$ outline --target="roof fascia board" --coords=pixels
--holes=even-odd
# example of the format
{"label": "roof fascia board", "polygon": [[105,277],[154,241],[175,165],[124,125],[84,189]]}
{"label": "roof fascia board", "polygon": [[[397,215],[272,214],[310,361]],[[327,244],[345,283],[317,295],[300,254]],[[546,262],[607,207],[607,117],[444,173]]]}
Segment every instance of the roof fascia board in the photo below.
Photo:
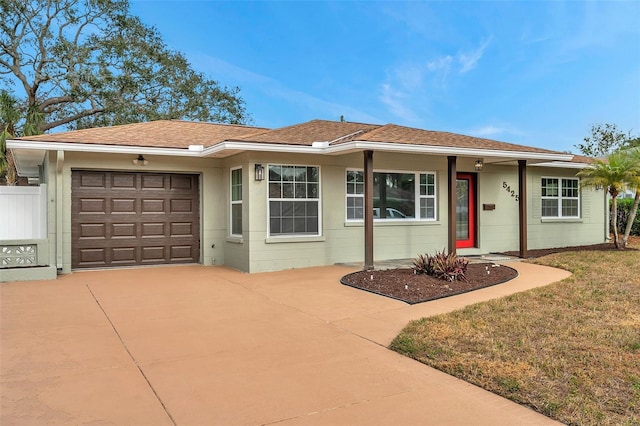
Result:
{"label": "roof fascia board", "polygon": [[590,164],[586,163],[567,162],[563,161],[557,161],[555,162],[547,162],[532,164],[532,166],[541,167],[565,168],[582,169],[586,168],[590,166]]}
{"label": "roof fascia board", "polygon": [[583,168],[584,166],[575,166],[582,163],[571,163],[572,154],[556,154],[529,152],[450,147],[363,141],[353,141],[331,146],[320,146],[296,145],[253,142],[225,141],[199,151],[186,149],[112,145],[77,143],[47,142],[7,140],[7,148],[42,150],[57,150],[81,152],[106,153],[142,154],[153,155],[167,155],[193,157],[206,157],[228,150],[254,151],[282,153],[319,154],[335,155],[355,150],[368,150],[407,153],[424,154],[455,155],[477,157],[488,156],[502,158],[516,158],[534,160],[545,160],[555,162],[566,162],[566,164],[551,167],[570,167]]}
{"label": "roof fascia board", "polygon": [[319,154],[339,154],[343,152],[358,150],[367,150],[412,153],[427,153],[445,155],[456,155],[477,157],[482,156],[488,156],[506,158],[517,158],[534,160],[569,161],[574,157],[570,154],[557,154],[515,151],[476,149],[453,147],[430,146],[407,144],[397,144],[381,142],[354,141],[332,146],[317,146],[277,144],[254,142],[241,142],[226,141],[203,150],[203,156],[209,156],[227,150],[237,150],[271,152]]}
{"label": "roof fascia board", "polygon": [[161,148],[132,146],[110,145],[79,143],[47,142],[12,140],[7,140],[7,147],[15,149],[38,150],[47,150],[98,153],[135,154],[183,156],[194,157],[201,157],[201,151],[195,151],[186,149],[172,148]]}
{"label": "roof fascia board", "polygon": [[202,156],[210,156],[228,150],[255,151],[267,152],[284,153],[320,154],[326,154],[326,148],[316,146],[300,145],[278,144],[259,142],[247,142],[225,141],[205,149],[202,152]]}
{"label": "roof fascia board", "polygon": [[569,162],[573,158],[573,154],[560,154],[514,151],[468,148],[406,144],[397,144],[382,142],[358,141],[352,141],[326,148],[327,154],[341,151],[364,150],[416,153],[427,153],[445,155],[456,155],[477,157],[486,156],[509,158],[514,158],[537,160],[566,161]]}

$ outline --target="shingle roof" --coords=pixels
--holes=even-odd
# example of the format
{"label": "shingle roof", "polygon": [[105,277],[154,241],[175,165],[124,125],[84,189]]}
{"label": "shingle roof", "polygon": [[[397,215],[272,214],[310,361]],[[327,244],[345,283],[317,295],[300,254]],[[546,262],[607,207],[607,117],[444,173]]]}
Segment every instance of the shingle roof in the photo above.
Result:
{"label": "shingle roof", "polygon": [[331,142],[331,146],[356,140],[374,142],[431,146],[496,150],[539,153],[560,153],[555,151],[458,134],[447,132],[418,129],[393,124],[381,125],[347,122],[342,122],[319,120],[313,120],[308,122],[243,137],[236,140],[267,143],[276,143],[298,145],[310,145],[314,142]]}
{"label": "shingle roof", "polygon": [[588,164],[592,163],[595,159],[594,158],[580,155],[573,155],[573,157],[572,162],[579,163],[583,163]]}
{"label": "shingle roof", "polygon": [[[18,138],[23,141],[33,141],[71,143],[186,149],[191,145],[202,145],[207,148],[225,141],[229,141],[310,146],[315,142],[328,142],[333,146],[352,141],[358,141],[474,149],[554,154],[564,154],[555,151],[446,132],[425,130],[392,124],[382,125],[338,121],[316,120],[272,130],[267,128],[246,126],[171,120],[156,121],[32,136]],[[586,158],[580,162],[589,162]]]}
{"label": "shingle roof", "polygon": [[378,125],[348,122],[342,122],[319,120],[314,120],[307,122],[268,131],[235,139],[241,141],[259,142],[266,143],[276,143],[296,145],[310,145],[314,142],[327,142],[344,139],[342,138],[354,139],[358,139],[360,135],[379,127]]}
{"label": "shingle roof", "polygon": [[547,153],[557,153],[559,152],[539,148],[502,142],[493,140],[439,131],[433,131],[407,127],[391,124],[387,124],[358,137],[358,140],[376,142],[380,142],[434,146],[462,148],[483,149],[526,152]]}
{"label": "shingle roof", "polygon": [[256,133],[263,132],[266,128],[251,127],[247,126],[170,120],[160,120],[156,121],[87,129],[66,132],[23,137],[18,140],[69,143],[77,143],[168,148],[187,148],[191,145],[203,145],[205,148],[226,140]]}

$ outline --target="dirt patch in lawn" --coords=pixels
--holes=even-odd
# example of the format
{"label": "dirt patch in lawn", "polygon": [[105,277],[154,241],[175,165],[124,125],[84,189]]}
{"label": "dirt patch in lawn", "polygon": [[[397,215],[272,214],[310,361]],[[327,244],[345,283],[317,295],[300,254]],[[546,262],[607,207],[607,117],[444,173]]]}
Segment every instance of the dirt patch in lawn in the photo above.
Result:
{"label": "dirt patch in lawn", "polygon": [[466,274],[467,282],[461,281],[448,282],[425,274],[415,274],[411,268],[365,271],[360,271],[346,275],[340,280],[343,284],[413,304],[455,295],[506,282],[514,278],[518,275],[515,270],[506,266],[489,263],[474,263],[468,265]]}
{"label": "dirt patch in lawn", "polygon": [[[556,253],[579,251],[607,251],[618,250],[612,242],[607,242],[599,244],[578,246],[553,248],[545,249],[536,249],[527,251],[529,258],[536,258]],[[628,247],[631,245],[638,245],[640,242],[640,237],[636,236],[629,236],[628,246],[623,250],[638,251],[638,249],[633,247]],[[510,252],[498,253],[510,256],[519,256],[519,251],[508,251]]]}

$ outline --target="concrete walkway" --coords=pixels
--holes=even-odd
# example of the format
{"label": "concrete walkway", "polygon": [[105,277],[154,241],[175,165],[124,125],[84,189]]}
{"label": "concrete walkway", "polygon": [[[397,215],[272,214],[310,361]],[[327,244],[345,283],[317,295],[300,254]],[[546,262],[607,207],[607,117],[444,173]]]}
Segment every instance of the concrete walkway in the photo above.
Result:
{"label": "concrete walkway", "polygon": [[547,417],[385,349],[388,344],[409,320],[453,310],[475,302],[495,298],[563,279],[570,274],[556,269],[518,262],[509,265],[519,270],[521,276],[508,283],[441,300],[410,306],[401,302],[340,285],[339,278],[354,269],[338,266],[249,275],[221,267],[189,266],[86,272],[79,272],[51,281],[0,284],[0,423],[4,425],[73,424],[188,425],[283,424],[356,425],[473,424],[500,425],[553,424]]}

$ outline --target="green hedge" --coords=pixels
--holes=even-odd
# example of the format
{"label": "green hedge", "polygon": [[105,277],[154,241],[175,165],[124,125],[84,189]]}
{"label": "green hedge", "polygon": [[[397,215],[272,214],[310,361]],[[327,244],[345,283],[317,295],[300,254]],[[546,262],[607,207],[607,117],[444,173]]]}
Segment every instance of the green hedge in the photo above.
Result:
{"label": "green hedge", "polygon": [[[623,233],[625,229],[628,217],[630,213],[634,200],[633,198],[627,198],[623,199],[617,199],[618,221],[618,229],[620,233]],[[631,231],[631,235],[640,236],[640,208],[636,216]],[[613,231],[612,225],[609,230]],[[611,207],[611,200],[610,205]]]}

